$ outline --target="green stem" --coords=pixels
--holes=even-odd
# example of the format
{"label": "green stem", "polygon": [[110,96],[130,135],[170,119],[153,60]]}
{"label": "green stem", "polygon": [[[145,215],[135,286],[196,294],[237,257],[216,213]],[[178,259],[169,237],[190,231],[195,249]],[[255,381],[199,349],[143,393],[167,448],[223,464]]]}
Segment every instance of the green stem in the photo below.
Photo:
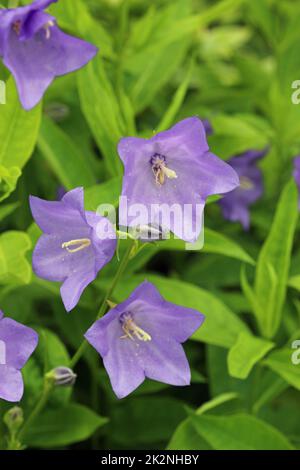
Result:
{"label": "green stem", "polygon": [[[98,313],[96,319],[97,320],[102,317],[105,313],[107,308],[107,302],[110,298],[113,292],[123,273],[126,268],[131,256],[133,247],[136,241],[131,239],[128,248],[122,260],[119,265],[118,269],[110,286],[108,289],[102,302]],[[88,343],[85,339],[81,344],[72,358],[69,365],[72,370],[82,356],[86,349]]]}
{"label": "green stem", "polygon": [[22,442],[23,438],[33,422],[45,406],[54,387],[54,382],[48,378],[45,377],[44,382],[43,390],[39,399],[22,427],[18,435],[18,442]]}

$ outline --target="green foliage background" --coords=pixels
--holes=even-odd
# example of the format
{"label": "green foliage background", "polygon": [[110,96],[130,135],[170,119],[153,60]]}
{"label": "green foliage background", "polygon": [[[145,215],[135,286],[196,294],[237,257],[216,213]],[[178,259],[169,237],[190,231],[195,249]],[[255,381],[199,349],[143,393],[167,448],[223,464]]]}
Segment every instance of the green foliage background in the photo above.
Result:
{"label": "green foliage background", "polygon": [[[152,136],[153,131],[164,130],[183,117],[197,115],[211,121],[215,133],[208,139],[212,150],[224,159],[247,150],[269,147],[268,155],[261,163],[265,188],[263,197],[251,210],[251,230],[246,234],[239,225],[225,222],[216,203],[207,205],[205,217],[205,246],[201,252],[186,252],[182,243],[163,242],[146,248],[131,262],[112,300],[121,301],[147,276],[169,301],[199,309],[207,316],[206,323],[185,346],[192,368],[192,385],[188,388],[176,388],[148,381],[129,397],[119,402],[113,395],[108,379],[97,354],[90,348],[77,366],[78,380],[74,389],[56,389],[48,404],[24,436],[24,443],[31,448],[42,448],[153,449],[300,449],[300,367],[291,363],[292,339],[300,339],[300,263],[298,195],[292,176],[292,159],[300,153],[300,107],[291,103],[292,82],[300,78],[300,3],[291,0],[61,0],[50,8],[62,28],[99,46],[101,52],[89,65],[78,72],[56,80],[46,94],[43,105],[28,113],[21,109],[13,81],[0,65],[0,78],[7,80],[7,104],[0,107],[0,305],[5,314],[36,329],[41,333],[39,347],[24,369],[25,393],[21,404],[26,418],[41,392],[44,371],[67,363],[93,320],[118,261],[114,259],[85,292],[77,308],[67,316],[59,296],[59,286],[37,278],[31,271],[31,252],[39,233],[31,217],[28,204],[29,193],[47,199],[55,199],[60,185],[68,190],[81,185],[86,189],[86,209],[95,209],[102,202],[117,203],[121,185],[122,166],[116,151],[116,144],[122,135]],[[3,449],[6,445],[6,427],[0,419],[0,442]],[[0,400],[1,417],[12,406]]]}

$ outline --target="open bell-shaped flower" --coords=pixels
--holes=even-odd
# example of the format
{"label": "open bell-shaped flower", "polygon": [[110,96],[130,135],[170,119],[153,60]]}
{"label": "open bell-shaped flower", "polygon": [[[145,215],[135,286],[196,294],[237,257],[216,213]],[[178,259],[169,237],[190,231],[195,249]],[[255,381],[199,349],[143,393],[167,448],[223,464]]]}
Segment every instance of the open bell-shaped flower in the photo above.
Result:
{"label": "open bell-shaped flower", "polygon": [[10,402],[16,402],[20,401],[23,395],[24,386],[21,371],[38,344],[38,334],[32,329],[10,318],[3,316],[3,313],[0,309],[0,398]]}
{"label": "open bell-shaped flower", "polygon": [[130,137],[122,138],[117,148],[124,165],[124,173],[122,195],[119,212],[120,225],[129,227],[155,225],[171,231],[178,237],[189,242],[197,241],[202,228],[202,216],[206,200],[210,195],[226,193],[236,188],[239,184],[238,176],[232,167],[210,152],[207,142],[205,129],[200,119],[196,117],[191,117],[183,120],[167,131],[161,132],[149,139]]}
{"label": "open bell-shaped flower", "polygon": [[86,339],[99,353],[102,357],[114,391],[118,398],[123,398],[132,392],[144,381],[145,377],[168,384],[182,386],[189,385],[191,376],[189,365],[182,345],[201,325],[204,320],[204,315],[195,310],[173,304],[164,300],[155,286],[149,282],[145,281],[137,287],[128,299],[114,307],[103,317],[94,323],[85,335]]}
{"label": "open bell-shaped flower", "polygon": [[66,193],[60,201],[46,201],[33,196],[30,197],[30,206],[34,219],[44,233],[39,239],[33,253],[33,269],[38,276],[47,280],[61,282],[61,294],[63,302],[67,311],[72,310],[78,302],[83,291],[96,277],[99,271],[110,261],[114,254],[116,246],[116,234],[109,220],[93,212],[84,210],[84,197],[83,188],[77,188]]}
{"label": "open bell-shaped flower", "polygon": [[56,24],[56,19],[44,11],[48,6],[58,0],[35,0],[32,4],[12,9],[0,9],[0,54],[4,64],[14,76],[22,105],[27,110],[33,108],[42,98],[44,93],[55,77],[67,74],[82,67],[94,57],[97,51],[96,47],[82,40],[63,33]]}

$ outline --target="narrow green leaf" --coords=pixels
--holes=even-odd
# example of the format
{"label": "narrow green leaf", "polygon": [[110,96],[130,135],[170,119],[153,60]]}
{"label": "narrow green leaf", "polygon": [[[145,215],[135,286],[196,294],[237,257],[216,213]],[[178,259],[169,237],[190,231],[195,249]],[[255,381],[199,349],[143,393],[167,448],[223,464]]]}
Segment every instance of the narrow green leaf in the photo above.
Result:
{"label": "narrow green leaf", "polygon": [[224,393],[215,397],[207,402],[206,402],[197,409],[196,414],[197,415],[201,415],[207,412],[212,410],[217,407],[237,398],[238,398],[238,394],[234,392],[227,392],[229,393]]}
{"label": "narrow green leaf", "polygon": [[194,59],[189,63],[191,64],[187,67],[187,71],[185,76],[175,93],[171,102],[156,130],[156,132],[160,132],[169,128],[172,124],[175,119],[177,114],[180,109],[185,98],[194,68]]}
{"label": "narrow green leaf", "polygon": [[84,0],[65,0],[62,2],[57,2],[55,5],[51,6],[51,10],[58,21],[60,27],[69,31],[76,35],[81,35],[83,39],[84,39],[99,47],[103,56],[110,58],[114,57],[112,45],[112,40],[109,34],[101,24],[99,18],[95,19],[89,11],[88,6]]}
{"label": "narrow green leaf", "polygon": [[292,360],[292,356],[295,350],[286,348],[279,350],[275,351],[271,354],[268,357],[264,362],[265,366],[266,365],[291,385],[300,391],[300,364],[294,364]]}
{"label": "narrow green leaf", "polygon": [[0,222],[12,213],[18,208],[20,204],[17,202],[18,203],[13,203],[2,205],[0,207]]}
{"label": "narrow green leaf", "polygon": [[295,229],[298,218],[298,192],[294,180],[291,180],[284,189],[280,198],[273,223],[269,234],[260,252],[257,263],[254,290],[258,306],[255,311],[262,334],[268,338],[272,338],[276,333],[280,325],[282,313],[282,307],[285,300],[292,247]]}
{"label": "narrow green leaf", "polygon": [[[218,254],[232,258],[254,265],[255,261],[250,256],[242,247],[227,237],[208,228],[205,228],[204,237],[204,246],[200,251],[207,253],[213,253]],[[178,239],[173,238],[171,239],[157,242],[148,246],[146,251],[145,249],[143,255],[145,258],[145,262],[157,253],[164,250],[171,251],[183,251],[187,249],[187,243]]]}
{"label": "narrow green leaf", "polygon": [[298,291],[300,291],[300,275],[295,275],[291,277],[290,278],[288,281],[288,286],[289,286],[297,290]]}
{"label": "narrow green leaf", "polygon": [[87,161],[71,140],[68,135],[61,130],[50,118],[44,117],[42,121],[41,129],[38,139],[38,147],[44,157],[62,184],[66,189],[70,190],[78,186],[90,186],[96,183],[96,179]]}
{"label": "narrow green leaf", "polygon": [[240,260],[253,265],[255,264],[254,260],[251,257],[243,248],[236,243],[231,240],[227,237],[221,234],[210,229],[206,228],[204,236],[204,244],[203,251],[209,253],[216,253],[220,254]]}
{"label": "narrow green leaf", "polygon": [[108,77],[104,63],[98,56],[78,73],[78,85],[81,107],[97,144],[103,155],[107,171],[110,176],[122,175],[122,164],[117,152],[117,144],[119,140],[125,133],[126,128],[123,120],[119,102],[115,94],[114,89]]}

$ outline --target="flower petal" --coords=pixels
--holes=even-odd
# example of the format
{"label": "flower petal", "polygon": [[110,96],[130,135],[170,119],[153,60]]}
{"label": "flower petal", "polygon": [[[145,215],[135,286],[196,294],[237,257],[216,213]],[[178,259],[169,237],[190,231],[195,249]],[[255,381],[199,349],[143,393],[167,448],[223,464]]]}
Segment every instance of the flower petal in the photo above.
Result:
{"label": "flower petal", "polygon": [[119,315],[116,309],[112,309],[109,313],[92,325],[85,335],[87,340],[99,353],[102,357],[114,391],[118,398],[122,398],[128,395],[140,385],[144,380],[145,376],[142,368],[136,360],[135,354],[136,345],[133,341],[128,342],[127,339],[121,338],[124,334],[119,321]]}
{"label": "flower petal", "polygon": [[0,398],[10,402],[16,402],[20,401],[23,395],[24,388],[22,375],[20,371],[17,370],[12,367],[4,365],[0,365]]}
{"label": "flower petal", "polygon": [[198,155],[205,152],[209,149],[207,142],[205,128],[202,122],[198,117],[195,116],[184,119],[176,124],[168,130],[156,134],[152,139],[159,148],[157,149],[159,154],[162,147],[163,149],[162,155],[168,155],[168,153],[172,153],[174,149],[178,148],[185,153],[198,154]]}
{"label": "flower petal", "polygon": [[37,33],[40,29],[47,25],[47,23],[51,22],[55,23],[55,18],[52,16],[39,10],[32,10],[23,23],[21,31],[19,35],[19,40],[26,40],[31,39],[33,35]]}
{"label": "flower petal", "polygon": [[92,242],[96,258],[95,261],[95,268],[97,272],[101,270],[112,258],[114,254],[116,249],[117,243],[116,233],[112,225],[108,219],[97,214],[96,213],[87,211],[85,214],[87,222],[92,229]]}
{"label": "flower petal", "polygon": [[[166,332],[166,336],[160,340],[153,339],[147,343],[139,342],[139,343],[136,353],[140,366],[144,369],[145,376],[151,379],[172,385],[181,386],[185,386],[190,384],[191,376],[189,364],[182,346],[175,341],[169,338]],[[162,324],[160,329],[163,329]]]}
{"label": "flower petal", "polygon": [[95,279],[96,275],[95,270],[93,265],[93,269],[88,271],[87,268],[73,273],[65,280],[60,289],[61,296],[66,310],[69,312],[76,306],[85,288]]}
{"label": "flower petal", "polygon": [[[62,234],[70,237],[68,240],[87,237],[89,232],[89,228],[86,223],[86,221],[82,214],[75,205],[73,198],[78,197],[78,193],[73,194],[75,190],[73,190],[71,195],[66,194],[61,201],[47,201],[30,195],[30,206],[33,217],[43,232],[50,234]],[[73,206],[71,203],[72,200]]]}
{"label": "flower petal", "polygon": [[95,254],[92,246],[87,247],[80,251],[71,253],[62,247],[63,243],[68,241],[64,235],[42,235],[39,239],[35,247],[32,260],[34,272],[40,277],[50,281],[63,282],[67,277],[72,275],[77,272],[92,271],[95,269]]}
{"label": "flower petal", "polygon": [[16,369],[21,369],[25,364],[37,346],[38,340],[38,334],[32,329],[13,320],[13,319],[5,317],[0,320],[0,340],[4,342],[5,346],[5,365],[13,367]]}
{"label": "flower petal", "polygon": [[24,109],[29,110],[36,106],[42,98],[46,90],[56,76],[65,74],[80,68],[92,59],[98,50],[89,43],[62,33],[57,26],[52,26],[49,31],[50,35],[42,28],[34,36],[27,40],[22,41],[14,31],[10,30],[5,42],[3,61],[5,65],[11,72],[15,78],[21,102]]}

